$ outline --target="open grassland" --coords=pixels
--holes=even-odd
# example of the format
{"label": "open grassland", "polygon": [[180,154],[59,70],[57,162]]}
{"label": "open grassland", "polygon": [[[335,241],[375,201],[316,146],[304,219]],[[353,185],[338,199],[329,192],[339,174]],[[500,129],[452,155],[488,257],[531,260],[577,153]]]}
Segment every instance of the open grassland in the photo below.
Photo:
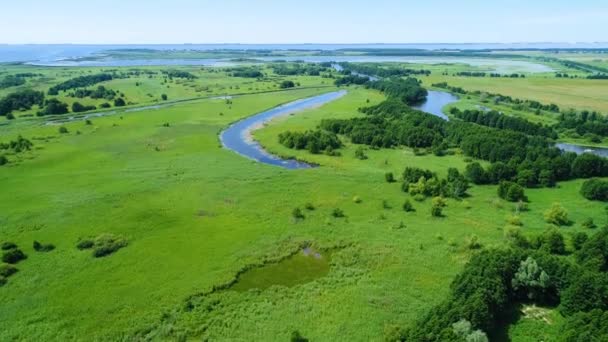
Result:
{"label": "open grassland", "polygon": [[[216,340],[286,340],[295,329],[313,341],[380,341],[393,326],[406,326],[447,295],[450,283],[471,255],[465,241],[476,235],[484,247],[505,245],[504,230],[514,213],[514,204],[497,199],[496,186],[474,186],[463,201],[450,200],[442,218],[432,218],[430,199],[418,203],[400,189],[400,183],[386,183],[385,171],[399,175],[406,166],[424,167],[445,176],[448,166],[464,170],[468,160],[458,153],[439,158],[431,154],[417,156],[408,148],[366,150],[367,160],[355,159],[356,146],[346,141],[339,158],[288,149],[278,143],[277,135],[286,130],[314,129],[323,118],[349,118],[361,115],[356,109],[381,102],[384,96],[374,91],[350,86],[347,95],[331,104],[278,119],[254,135],[271,152],[321,164],[317,169],[287,170],[254,162],[221,148],[217,134],[232,122],[283,103],[333,90],[328,80],[317,77],[289,77],[313,88],[234,97],[231,104],[222,99],[209,99],[158,109],[92,119],[91,126],[80,121],[64,124],[69,133],[59,135],[57,126],[43,126],[44,119],[18,120],[0,128],[2,141],[20,134],[35,141],[35,148],[0,170],[0,239],[17,243],[29,256],[0,291],[0,340],[132,339],[134,335],[162,339],[190,338]],[[286,257],[309,243],[319,250],[331,250],[331,269],[325,277],[294,287],[272,287],[264,291],[212,290],[233,280],[245,268]],[[591,217],[598,225],[607,222],[603,204],[584,199],[579,193],[581,181],[561,182],[556,189],[528,189],[529,210],[520,214],[524,234],[540,233],[546,228],[542,213],[557,201],[567,209],[574,225],[561,229],[565,235],[584,230],[580,223]],[[424,82],[446,81],[451,85],[472,88],[474,83],[486,90],[511,95],[509,89],[531,98],[563,105],[579,83],[563,83],[572,89],[550,92],[542,85],[556,80],[466,79],[432,76]],[[107,82],[138,104],[153,102],[163,90],[173,99],[197,96],[195,88],[184,84],[160,85],[161,80],[124,79]],[[218,84],[212,94],[276,90],[272,81],[266,85],[201,70],[196,84]],[[109,233],[126,238],[128,246],[105,258],[93,258],[90,252],[76,249],[77,240]],[[528,321],[524,317],[508,331],[516,342],[534,336],[549,338],[556,333],[535,316]],[[34,240],[53,243],[57,249],[48,253],[36,253],[31,246]],[[400,206],[409,198],[416,210],[407,214]],[[600,89],[591,102],[606,108]],[[293,220],[293,208],[301,208],[305,219]],[[330,214],[336,208],[342,209],[347,217],[337,219]],[[559,322],[558,313],[548,312],[552,322]],[[538,85],[525,91],[527,82]],[[315,210],[304,209],[309,202]],[[66,69],[66,74],[80,69]]]}

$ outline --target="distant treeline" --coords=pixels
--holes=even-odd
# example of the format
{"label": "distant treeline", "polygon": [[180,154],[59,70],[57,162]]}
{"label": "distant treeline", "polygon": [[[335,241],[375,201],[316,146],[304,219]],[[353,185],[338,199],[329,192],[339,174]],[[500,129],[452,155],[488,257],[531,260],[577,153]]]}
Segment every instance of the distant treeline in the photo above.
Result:
{"label": "distant treeline", "polygon": [[27,110],[31,109],[35,105],[42,106],[44,99],[44,93],[35,90],[27,89],[9,94],[5,97],[0,100],[0,116],[9,116],[13,111],[20,110]]}
{"label": "distant treeline", "polygon": [[427,90],[421,86],[420,81],[414,78],[409,77],[405,79],[397,77],[372,81],[368,76],[348,75],[335,80],[335,84],[339,86],[347,85],[351,84],[364,85],[369,88],[378,90],[382,92],[388,97],[392,99],[396,99],[406,104],[411,105],[418,104],[424,102],[428,94]]}
{"label": "distant treeline", "polygon": [[237,68],[232,68],[227,70],[233,77],[252,78],[260,78],[264,76],[264,75],[261,71],[256,68],[248,67],[239,67]]}
{"label": "distant treeline", "polygon": [[451,114],[460,119],[467,122],[470,122],[489,127],[501,129],[506,129],[524,133],[530,135],[536,135],[543,136],[548,138],[557,139],[558,135],[552,128],[538,123],[533,123],[527,120],[502,114],[496,111],[492,111],[486,112],[478,110],[466,110],[462,111],[454,106],[450,111]]}
{"label": "distant treeline", "polygon": [[61,83],[50,88],[48,92],[49,95],[58,95],[59,91],[64,91],[77,88],[82,88],[97,84],[102,82],[109,81],[113,79],[113,75],[106,73],[99,74],[83,76],[76,77]]}
{"label": "distant treeline", "polygon": [[492,73],[478,72],[462,71],[464,72],[459,72],[455,73],[455,76],[468,77],[484,77],[488,76],[494,78],[501,78],[499,77],[508,78],[526,78],[525,74],[520,74],[516,73],[508,74]]}
{"label": "distant treeline", "polygon": [[274,73],[283,76],[305,75],[312,76],[319,76],[323,72],[327,72],[331,71],[331,64],[327,64],[301,63],[293,62],[295,63],[275,63],[271,65],[271,67]]}
{"label": "distant treeline", "polygon": [[430,75],[432,71],[424,69],[414,69],[398,67],[386,67],[373,63],[358,63],[340,62],[339,64],[343,69],[342,73],[347,74],[354,72],[375,77],[385,78],[394,77],[401,77],[413,75]]}

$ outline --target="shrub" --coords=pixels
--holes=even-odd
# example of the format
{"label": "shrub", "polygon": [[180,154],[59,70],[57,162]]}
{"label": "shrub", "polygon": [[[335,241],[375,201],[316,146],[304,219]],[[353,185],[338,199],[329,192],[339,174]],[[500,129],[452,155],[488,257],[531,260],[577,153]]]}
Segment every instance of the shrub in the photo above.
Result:
{"label": "shrub", "polygon": [[35,250],[39,252],[47,252],[51,251],[55,249],[55,246],[52,244],[42,244],[39,242],[34,240],[33,245],[34,250]]}
{"label": "shrub", "polygon": [[507,218],[507,222],[511,225],[516,226],[522,226],[523,224],[521,221],[520,217],[516,215],[513,215]]}
{"label": "shrub", "polygon": [[443,216],[442,210],[446,205],[446,204],[445,200],[441,197],[434,197],[432,200],[431,215],[434,217],[439,217]]}
{"label": "shrub", "polygon": [[511,202],[523,201],[526,199],[523,187],[516,183],[508,181],[500,181],[498,189],[498,196],[501,198]]}
{"label": "shrub", "polygon": [[88,119],[86,119],[85,122],[86,125],[92,125],[92,121]]}
{"label": "shrub", "polygon": [[539,249],[547,252],[553,254],[564,254],[566,250],[565,247],[564,237],[557,229],[553,228],[548,228],[542,235],[535,238],[534,245]]}
{"label": "shrub", "polygon": [[608,181],[604,181],[599,179],[590,179],[585,181],[582,186],[580,191],[583,196],[587,199],[592,200],[604,201],[608,201]]}
{"label": "shrub", "polygon": [[114,106],[117,107],[121,107],[126,105],[125,101],[123,100],[125,99],[120,98],[116,98],[114,101]]}
{"label": "shrub", "polygon": [[105,234],[97,237],[94,242],[93,256],[97,258],[107,256],[117,251],[122,248],[127,246],[127,242],[124,238],[115,236],[110,234]]}
{"label": "shrub", "polygon": [[593,220],[593,218],[588,218],[584,220],[582,224],[582,227],[590,229],[596,228],[596,226]]}
{"label": "shrub", "polygon": [[544,217],[546,222],[559,226],[568,225],[570,222],[568,218],[568,214],[566,210],[558,203],[554,203],[551,208],[544,212]]}
{"label": "shrub", "polygon": [[358,196],[354,196],[353,198],[353,202],[357,204],[361,203],[362,201],[362,199]]}
{"label": "shrub", "polygon": [[166,94],[162,94],[161,97],[162,100],[165,101],[169,98],[168,97]]}
{"label": "shrub", "polygon": [[15,243],[11,242],[3,242],[1,246],[0,247],[3,250],[8,250],[12,249],[17,248],[17,245]]}
{"label": "shrub", "polygon": [[283,89],[291,88],[295,87],[295,83],[294,82],[289,80],[286,80],[280,83],[280,88]]}
{"label": "shrub", "polygon": [[475,249],[479,249],[483,246],[482,245],[479,241],[479,239],[477,235],[470,235],[465,241],[465,246],[466,248],[471,250]]}
{"label": "shrub", "polygon": [[83,250],[92,248],[94,246],[94,242],[93,241],[88,239],[84,239],[79,241],[76,246],[79,250]]}
{"label": "shrub", "polygon": [[345,217],[344,211],[338,208],[334,208],[336,209],[333,209],[331,215],[336,218],[340,218]]}
{"label": "shrub", "polygon": [[309,202],[304,205],[305,209],[310,211],[315,210],[315,206],[311,203]]}
{"label": "shrub", "polygon": [[355,150],[355,157],[360,160],[364,160],[368,159],[367,155],[365,153],[365,149],[361,146]]}
{"label": "shrub", "polygon": [[15,264],[21,261],[26,259],[27,257],[20,249],[14,248],[3,253],[2,260],[3,262],[11,264]]}
{"label": "shrub", "polygon": [[69,133],[68,129],[66,127],[62,126],[60,128],[59,126],[58,132],[61,134],[65,134]]}
{"label": "shrub", "polygon": [[8,163],[8,159],[4,155],[0,155],[0,166],[5,165]]}
{"label": "shrub", "polygon": [[17,268],[12,265],[8,264],[3,264],[1,265],[0,266],[0,277],[4,277],[7,278],[12,275],[16,273],[18,270]]}
{"label": "shrub", "polygon": [[577,251],[581,249],[584,243],[588,240],[588,236],[586,233],[582,232],[578,232],[573,234],[572,238],[572,242],[573,248]]}
{"label": "shrub", "polygon": [[308,342],[309,340],[301,335],[299,331],[296,330],[291,333],[290,341],[293,342]]}
{"label": "shrub", "polygon": [[407,212],[411,212],[415,211],[415,210],[412,204],[409,199],[406,199],[404,202],[403,206],[403,210]]}
{"label": "shrub", "polygon": [[389,172],[385,173],[385,178],[386,182],[391,183],[395,182],[394,174],[392,172]]}
{"label": "shrub", "polygon": [[292,217],[297,220],[304,219],[305,217],[300,208],[294,208],[292,212]]}

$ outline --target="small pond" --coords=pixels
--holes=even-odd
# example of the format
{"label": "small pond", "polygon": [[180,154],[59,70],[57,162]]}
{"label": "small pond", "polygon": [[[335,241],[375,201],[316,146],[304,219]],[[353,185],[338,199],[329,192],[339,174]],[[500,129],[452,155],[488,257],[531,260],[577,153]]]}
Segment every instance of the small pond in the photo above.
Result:
{"label": "small pond", "polygon": [[327,275],[330,269],[330,263],[331,253],[327,252],[321,253],[311,248],[305,248],[294,255],[279,262],[251,269],[240,275],[231,289],[237,291],[247,291],[251,289],[256,289],[263,290],[275,285],[290,287],[301,284],[307,283]]}

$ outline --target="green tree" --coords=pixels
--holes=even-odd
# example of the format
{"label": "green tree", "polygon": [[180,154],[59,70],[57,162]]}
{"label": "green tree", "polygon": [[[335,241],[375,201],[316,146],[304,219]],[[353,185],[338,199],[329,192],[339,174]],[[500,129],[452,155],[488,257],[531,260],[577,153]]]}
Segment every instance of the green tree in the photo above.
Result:
{"label": "green tree", "polygon": [[554,224],[558,226],[568,225],[570,223],[567,211],[558,203],[554,203],[551,208],[544,212],[544,217],[546,222],[549,223]]}

